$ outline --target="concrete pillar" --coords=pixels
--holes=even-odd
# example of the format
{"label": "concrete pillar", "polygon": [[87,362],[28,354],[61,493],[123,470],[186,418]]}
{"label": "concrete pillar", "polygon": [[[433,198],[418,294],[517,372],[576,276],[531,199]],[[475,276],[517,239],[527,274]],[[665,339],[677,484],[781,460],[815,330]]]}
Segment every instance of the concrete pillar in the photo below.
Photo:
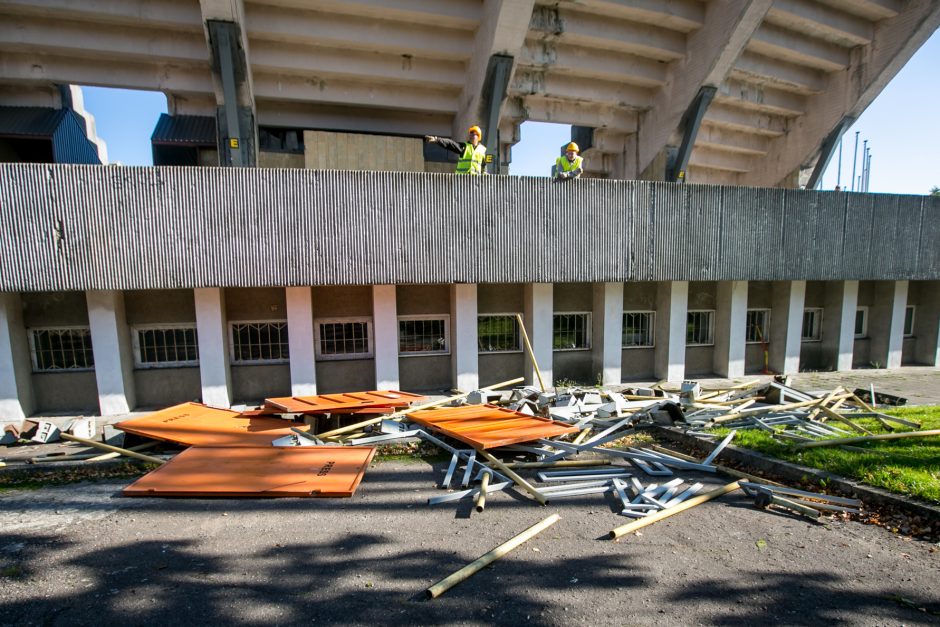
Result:
{"label": "concrete pillar", "polygon": [[595,374],[600,373],[603,385],[617,385],[621,383],[622,368],[621,364],[622,352],[623,299],[624,287],[623,283],[597,283],[593,285],[593,312],[592,319],[593,349],[593,370]]}
{"label": "concrete pillar", "polygon": [[772,370],[782,374],[799,373],[802,328],[806,281],[775,281],[772,287],[772,302],[769,365]]}
{"label": "concrete pillar", "polygon": [[920,296],[915,315],[914,332],[916,338],[915,361],[919,363],[936,367],[940,366],[940,282],[921,282],[920,287]]}
{"label": "concrete pillar", "polygon": [[462,391],[472,391],[479,387],[478,343],[477,338],[478,329],[477,324],[478,309],[477,304],[477,284],[451,284],[450,289],[450,301],[451,323],[450,335],[452,376],[453,386]]}
{"label": "concrete pillar", "polygon": [[95,374],[98,392],[100,414],[104,416],[128,413],[135,407],[135,398],[133,376],[133,356],[129,329],[126,323],[123,292],[118,291],[86,291],[86,297],[89,322],[95,365]]}
{"label": "concrete pillar", "polygon": [[826,355],[830,356],[835,370],[840,371],[852,369],[854,346],[855,322],[858,305],[859,281],[831,281],[826,283],[824,307],[822,343]]}
{"label": "concrete pillar", "polygon": [[0,421],[18,422],[32,414],[35,406],[31,380],[31,362],[27,336],[22,317],[22,303],[18,293],[0,293]]}
{"label": "concrete pillar", "polygon": [[875,284],[874,303],[870,310],[869,333],[871,340],[870,361],[880,364],[883,368],[897,368],[901,367],[903,340],[903,326],[907,301],[908,281],[880,281]]}
{"label": "concrete pillar", "polygon": [[398,343],[398,331],[396,289],[396,285],[374,285],[373,290],[373,308],[374,356],[376,379],[376,389],[400,389]]}
{"label": "concrete pillar", "polygon": [[232,400],[231,374],[229,360],[229,337],[225,305],[224,292],[221,288],[196,288],[194,294],[199,354],[202,401],[207,405],[224,408],[230,407]]}
{"label": "concrete pillar", "polygon": [[287,287],[286,292],[286,299],[290,362],[291,392],[292,396],[307,396],[316,394],[315,351],[311,287]]}
{"label": "concrete pillar", "polygon": [[[524,320],[526,329],[546,388],[554,386],[553,371],[553,285],[549,283],[535,283],[524,285]],[[532,361],[526,351],[524,365],[524,375],[526,383],[537,385],[538,381]]]}
{"label": "concrete pillar", "polygon": [[685,374],[686,338],[688,307],[688,282],[681,281],[662,282],[657,285],[656,302],[656,328],[655,373],[658,378],[669,381],[681,381]]}
{"label": "concrete pillar", "polygon": [[715,373],[726,378],[743,377],[745,370],[745,358],[748,286],[747,281],[724,281],[718,283],[715,322],[715,346],[713,355],[714,363],[713,368]]}

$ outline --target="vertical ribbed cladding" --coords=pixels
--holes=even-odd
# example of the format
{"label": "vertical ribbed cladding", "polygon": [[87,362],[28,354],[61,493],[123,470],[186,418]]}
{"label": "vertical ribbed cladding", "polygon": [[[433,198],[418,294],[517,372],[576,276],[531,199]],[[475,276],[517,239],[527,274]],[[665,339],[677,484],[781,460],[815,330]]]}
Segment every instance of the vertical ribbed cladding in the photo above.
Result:
{"label": "vertical ribbed cladding", "polygon": [[635,224],[636,239],[640,247],[634,259],[635,275],[632,280],[643,281],[652,281],[655,268],[655,258],[657,254],[654,225],[656,209],[656,197],[652,184],[637,181],[634,187],[635,214],[637,218]]}
{"label": "vertical ribbed cladding", "polygon": [[717,276],[716,269],[719,263],[720,230],[722,203],[722,192],[720,187],[709,185],[693,185],[687,185],[688,209],[690,218],[689,243],[689,257],[686,266],[688,280],[697,281],[715,280]]}
{"label": "vertical ribbed cladding", "polygon": [[917,277],[940,276],[940,232],[940,197],[932,197],[926,196],[922,198],[923,212],[922,226],[919,238],[919,249],[917,273]]}
{"label": "vertical ribbed cladding", "polygon": [[918,238],[923,226],[923,196],[915,196],[907,195],[897,197],[897,207],[898,211],[896,229],[897,236],[895,250],[891,252],[895,258],[895,263],[892,274],[897,277],[909,279],[917,276],[918,257],[919,253]]}
{"label": "vertical ribbed cladding", "polygon": [[619,227],[619,234],[620,272],[619,276],[611,277],[610,281],[630,281],[637,280],[639,266],[638,259],[646,252],[646,242],[642,238],[644,213],[638,208],[637,197],[637,184],[633,181],[624,181],[618,187],[619,193],[617,197],[618,206],[616,208],[620,214]]}
{"label": "vertical ribbed cladding", "polygon": [[813,251],[815,247],[817,200],[818,193],[789,189],[786,192],[786,211],[784,220],[782,258],[783,265],[781,278],[792,279],[811,276]]}
{"label": "vertical ribbed cladding", "polygon": [[813,249],[807,251],[807,257],[810,263],[808,277],[819,280],[829,280],[839,276],[838,270],[841,266],[844,235],[845,207],[846,203],[845,195],[840,193],[814,194],[816,207],[816,224]]}
{"label": "vertical ribbed cladding", "polygon": [[652,181],[649,185],[652,199],[651,207],[652,211],[651,224],[653,247],[653,255],[651,259],[650,280],[658,281],[667,280],[680,280],[683,257],[687,257],[684,237],[688,227],[688,221],[686,197],[684,186],[664,184]]}
{"label": "vertical ribbed cladding", "polygon": [[870,278],[877,279],[886,279],[892,277],[897,265],[898,246],[904,245],[899,234],[899,230],[902,226],[899,221],[899,215],[898,196],[889,196],[878,194],[872,194],[872,233],[870,241],[869,256]]}
{"label": "vertical ribbed cladding", "polygon": [[873,220],[873,206],[876,196],[872,194],[854,193],[846,193],[847,200],[845,238],[843,261],[841,272],[844,279],[863,279],[871,277],[870,252],[873,238],[880,233],[875,227]]}

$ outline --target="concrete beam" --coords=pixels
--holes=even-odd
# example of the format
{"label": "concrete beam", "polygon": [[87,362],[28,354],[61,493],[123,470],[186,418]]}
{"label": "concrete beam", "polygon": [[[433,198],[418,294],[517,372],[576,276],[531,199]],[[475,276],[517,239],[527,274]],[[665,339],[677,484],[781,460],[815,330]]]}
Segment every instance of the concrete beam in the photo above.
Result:
{"label": "concrete beam", "polygon": [[20,421],[32,414],[36,405],[32,385],[31,364],[27,333],[23,322],[21,297],[18,293],[0,293],[0,421]]}
{"label": "concrete beam", "polygon": [[802,66],[782,60],[769,57],[745,50],[736,63],[729,76],[744,80],[751,80],[764,84],[769,84],[807,95],[822,93],[827,88],[828,80],[825,73],[819,70]]}
{"label": "concrete beam", "polygon": [[681,381],[685,375],[686,335],[688,308],[688,282],[682,281],[657,283],[655,327],[656,346],[654,362],[655,373],[658,378],[668,381]]}
{"label": "concrete beam", "polygon": [[713,103],[705,114],[704,121],[714,126],[741,132],[752,133],[768,137],[777,137],[785,135],[788,130],[788,120],[782,117],[756,111],[751,111],[721,103]]}
{"label": "concrete beam", "polygon": [[803,316],[804,310],[806,281],[775,281],[772,285],[772,299],[769,362],[770,369],[782,374],[794,374],[799,372]]}
{"label": "concrete beam", "polygon": [[700,149],[716,149],[753,156],[762,156],[768,151],[769,139],[765,136],[752,134],[714,126],[704,121],[696,139],[696,147]]}
{"label": "concrete beam", "polygon": [[721,170],[740,173],[747,172],[753,165],[753,156],[740,153],[705,147],[696,147],[689,161],[689,168],[708,168],[714,170]]}
{"label": "concrete beam", "polygon": [[400,388],[399,367],[397,305],[396,285],[372,285],[373,305],[374,358],[376,385],[377,390]]}
{"label": "concrete beam", "polygon": [[102,416],[126,414],[135,408],[135,395],[133,373],[134,362],[129,329],[126,322],[123,291],[87,291],[86,296],[89,322],[95,366],[95,375],[97,386],[100,412]]}
{"label": "concrete beam", "polygon": [[748,287],[747,281],[724,281],[717,284],[717,291],[715,321],[715,345],[713,355],[713,368],[715,373],[726,378],[743,377],[745,370],[745,357]]}
{"label": "concrete beam", "polygon": [[569,74],[584,79],[596,79],[643,87],[659,87],[665,84],[668,74],[668,65],[643,57],[616,52],[564,44],[560,42],[532,39],[528,39],[520,51],[518,62],[520,68],[548,70],[558,74]]}
{"label": "concrete beam", "polygon": [[286,302],[290,364],[291,396],[317,395],[315,348],[313,321],[312,292],[310,287],[286,287]]}
{"label": "concrete beam", "polygon": [[777,0],[768,15],[768,22],[795,30],[848,47],[870,44],[873,34],[873,26],[871,21],[822,3],[805,0]]}
{"label": "concrete beam", "polygon": [[672,0],[665,2],[658,0],[577,0],[578,9],[586,10],[596,14],[643,23],[687,33],[701,27],[705,19],[705,10],[700,2],[693,0]]}
{"label": "concrete beam", "polygon": [[479,366],[477,290],[476,284],[451,284],[450,291],[451,332],[451,361],[453,386],[462,391],[471,391],[479,388]]}
{"label": "concrete beam", "polygon": [[850,61],[849,50],[841,46],[824,41],[808,35],[771,24],[765,22],[753,35],[748,45],[748,49],[760,54],[828,72],[838,71],[847,67]]}
{"label": "concrete beam", "polygon": [[226,312],[224,290],[220,288],[196,288],[194,292],[194,296],[199,353],[199,362],[202,402],[213,407],[227,408],[231,406],[232,394],[229,348],[229,335]]}
{"label": "concrete beam", "polygon": [[822,340],[822,346],[825,354],[831,358],[835,370],[840,371],[851,370],[853,361],[855,320],[858,306],[859,281],[832,281],[826,283],[824,309]]}
{"label": "concrete beam", "polygon": [[[465,77],[463,89],[458,98],[458,106],[453,125],[452,136],[463,139],[469,126],[483,123],[485,115],[484,106],[488,104],[498,112],[506,95],[503,91],[498,103],[486,103],[489,95],[484,93],[491,59],[494,55],[517,58],[524,43],[535,0],[484,0],[482,18],[472,42],[472,52]],[[483,128],[489,142],[494,143],[490,137],[493,129]],[[514,68],[510,67],[507,76],[511,79]],[[490,150],[496,150],[498,146],[490,146]],[[498,130],[499,123],[498,119],[496,125]]]}
{"label": "concrete beam", "polygon": [[[318,11],[381,19],[414,24],[428,24],[448,28],[472,30],[477,26],[483,16],[479,0],[448,0],[444,2],[437,0],[317,0],[315,4]],[[265,0],[265,6],[294,7],[308,3],[295,0]]]}
{"label": "concrete beam", "polygon": [[745,109],[788,117],[793,117],[804,114],[807,110],[806,99],[804,95],[766,85],[744,80],[729,78],[719,87],[715,97],[715,103],[723,103]]}
{"label": "concrete beam", "polygon": [[[553,285],[549,283],[524,284],[524,313],[523,318],[536,360],[546,388],[554,386],[553,369]],[[524,360],[524,371],[525,383],[532,385],[538,385],[538,381],[532,361],[527,351]]]}
{"label": "concrete beam", "polygon": [[90,22],[99,25],[103,23],[172,28],[177,31],[186,30],[201,32],[201,15],[198,7],[195,3],[184,0],[124,0],[117,2],[110,0],[84,0],[77,2],[70,0],[3,0],[3,12],[21,15],[32,15],[59,20],[74,20]]}
{"label": "concrete beam", "polygon": [[593,305],[592,326],[593,346],[592,350],[593,372],[601,375],[602,385],[620,385],[622,377],[622,350],[624,285],[621,281],[613,283],[593,283]]}
{"label": "concrete beam", "polygon": [[759,162],[741,181],[741,185],[758,185],[782,180],[797,168],[815,161],[825,138],[847,116],[858,118],[867,107],[919,48],[940,26],[940,3],[927,0],[911,0],[897,16],[876,23],[872,44],[853,49],[850,66],[844,71],[831,75],[827,92],[808,99],[807,113],[792,122],[786,136],[773,141],[767,157]]}
{"label": "concrete beam", "polygon": [[507,110],[503,115],[513,119],[568,124],[598,128],[610,128],[626,132],[635,132],[637,127],[637,113],[621,107],[604,106],[595,103],[564,101],[533,94],[511,99],[507,104]]}
{"label": "concrete beam", "polygon": [[515,74],[509,88],[511,95],[522,96],[529,94],[539,94],[551,99],[576,101],[615,107],[623,107],[642,110],[650,107],[652,100],[651,91],[647,88],[599,80],[585,81],[579,77],[538,70],[528,70],[518,69]]}
{"label": "concrete beam", "polygon": [[724,80],[772,4],[772,0],[735,0],[721,3],[709,3],[706,8],[705,24],[688,38],[688,45],[682,47],[682,59],[671,65],[668,81],[654,96],[649,109],[640,119],[637,166],[638,171],[645,171],[659,153],[663,150],[678,127],[686,111],[703,86],[718,87]]}
{"label": "concrete beam", "polygon": [[877,281],[875,285],[874,303],[870,310],[870,316],[868,332],[871,338],[870,351],[870,361],[889,369],[900,368],[902,359],[903,339],[903,328],[908,292],[908,281]]}

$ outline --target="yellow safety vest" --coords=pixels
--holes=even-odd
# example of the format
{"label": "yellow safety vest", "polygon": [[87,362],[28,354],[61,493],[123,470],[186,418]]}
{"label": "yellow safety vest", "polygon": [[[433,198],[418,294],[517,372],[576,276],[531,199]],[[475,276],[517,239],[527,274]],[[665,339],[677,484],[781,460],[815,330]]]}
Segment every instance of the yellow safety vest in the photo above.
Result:
{"label": "yellow safety vest", "polygon": [[578,169],[582,167],[583,158],[579,155],[572,161],[570,163],[566,156],[558,157],[556,161],[557,170],[560,172],[570,172]]}
{"label": "yellow safety vest", "polygon": [[456,169],[456,173],[461,174],[481,175],[486,154],[486,147],[481,143],[475,147],[467,141],[463,153],[459,159]]}

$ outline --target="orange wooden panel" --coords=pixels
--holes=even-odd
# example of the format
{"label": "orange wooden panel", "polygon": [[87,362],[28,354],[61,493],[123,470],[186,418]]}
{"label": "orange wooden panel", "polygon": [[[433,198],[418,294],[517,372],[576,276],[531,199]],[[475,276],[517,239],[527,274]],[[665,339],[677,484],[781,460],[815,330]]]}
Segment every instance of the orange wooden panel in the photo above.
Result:
{"label": "orange wooden panel", "polygon": [[241,417],[239,412],[209,407],[198,403],[184,403],[142,417],[129,419],[116,424],[117,428],[129,433],[190,446],[207,446],[222,447],[245,446],[270,447],[274,439],[290,434],[292,423],[279,418],[263,417]]}
{"label": "orange wooden panel", "polygon": [[220,496],[281,497],[348,497],[354,494],[375,452],[375,447],[317,446],[316,447],[214,448],[192,447],[182,452],[166,464],[149,473],[122,491],[124,496],[184,496],[197,497]]}
{"label": "orange wooden panel", "polygon": [[461,407],[418,411],[409,415],[408,420],[433,429],[477,448],[487,449],[536,440],[542,438],[549,438],[579,431],[576,427],[541,417],[527,415],[512,410],[491,405],[472,405]]}
{"label": "orange wooden panel", "polygon": [[407,407],[410,403],[427,400],[425,396],[393,390],[358,392],[300,397],[278,397],[265,399],[265,407],[289,413],[322,413],[345,409],[372,407]]}

